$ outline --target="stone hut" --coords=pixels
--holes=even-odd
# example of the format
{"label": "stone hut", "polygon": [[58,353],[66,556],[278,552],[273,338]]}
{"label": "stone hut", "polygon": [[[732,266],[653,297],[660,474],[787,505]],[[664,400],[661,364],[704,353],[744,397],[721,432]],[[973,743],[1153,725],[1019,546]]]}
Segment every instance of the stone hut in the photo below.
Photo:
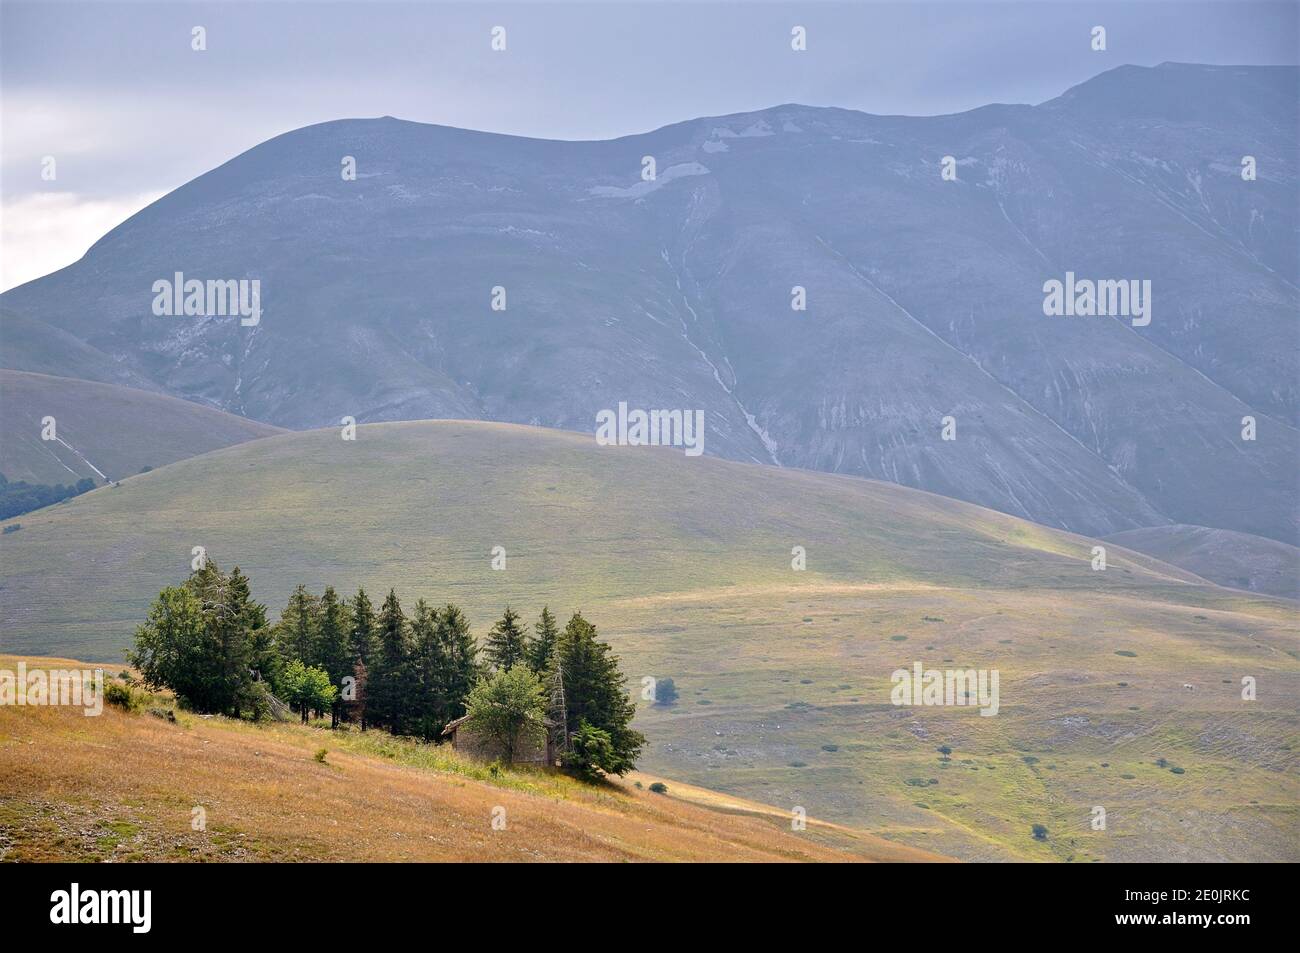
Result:
{"label": "stone hut", "polygon": [[[451,722],[445,727],[442,736],[449,739],[453,749],[485,761],[499,760],[505,762],[507,758],[504,745],[482,737],[470,727],[467,714]],[[551,719],[544,717],[545,736],[517,746],[512,763],[542,766],[556,766],[558,761],[558,743],[561,726]]]}

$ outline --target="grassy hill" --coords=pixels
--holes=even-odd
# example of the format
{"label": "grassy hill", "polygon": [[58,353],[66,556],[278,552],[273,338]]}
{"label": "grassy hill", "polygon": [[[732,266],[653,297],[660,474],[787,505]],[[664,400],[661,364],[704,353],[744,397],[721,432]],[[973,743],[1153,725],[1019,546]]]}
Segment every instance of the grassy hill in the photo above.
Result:
{"label": "grassy hill", "polygon": [[[260,725],[180,714],[176,722],[108,708],[97,718],[69,709],[0,707],[0,860],[83,861],[263,860],[268,861],[856,861],[922,861],[943,859],[863,833],[810,819],[806,832],[792,833],[788,813],[671,783],[666,794],[651,793],[641,776],[595,788],[555,774],[489,769],[445,750],[397,740],[377,732],[336,733],[296,724]],[[206,830],[193,830],[191,812],[196,805],[206,811]],[[27,658],[29,666],[74,665],[66,660]],[[492,811],[504,808],[505,829],[492,829]],[[14,670],[17,658],[0,656],[0,667]],[[327,751],[323,764],[314,757],[323,745]]]}
{"label": "grassy hill", "polygon": [[1179,524],[1126,531],[1107,537],[1113,542],[1178,566],[1221,585],[1295,599],[1300,598],[1300,548],[1272,539],[1228,530]]}
{"label": "grassy hill", "polygon": [[[283,432],[279,428],[160,394],[116,385],[0,369],[0,471],[10,480],[47,484],[74,483],[83,478],[119,480],[138,473],[145,467],[156,467],[241,442]],[[42,440],[42,418],[55,417],[57,441]]]}
{"label": "grassy hill", "polygon": [[[293,585],[396,588],[406,605],[420,597],[463,604],[481,637],[506,602],[533,617],[545,602],[562,616],[579,607],[614,645],[635,688],[643,676],[672,677],[682,697],[671,708],[641,704],[637,725],[650,739],[642,767],[705,788],[881,833],[890,839],[964,859],[1117,860],[1298,859],[1296,754],[1300,650],[1293,604],[1219,588],[1176,568],[1108,544],[1107,571],[1090,569],[1093,541],[899,486],[639,448],[599,448],[589,436],[483,422],[416,422],[362,427],[353,443],[331,430],[286,434],[205,454],[25,517],[21,531],[0,537],[0,650],[117,660],[156,590],[186,576],[193,545],[252,575],[255,595],[278,612]],[[1001,674],[1001,711],[987,719],[971,709],[890,705],[890,673],[916,661],[935,668],[992,668]],[[1258,680],[1258,701],[1241,700],[1242,676]],[[1107,831],[1090,829],[1092,807],[1106,807]],[[807,571],[790,569],[793,546],[806,548]],[[507,569],[491,570],[491,549],[507,552]],[[1031,837],[1034,823],[1048,828],[1046,840]]]}

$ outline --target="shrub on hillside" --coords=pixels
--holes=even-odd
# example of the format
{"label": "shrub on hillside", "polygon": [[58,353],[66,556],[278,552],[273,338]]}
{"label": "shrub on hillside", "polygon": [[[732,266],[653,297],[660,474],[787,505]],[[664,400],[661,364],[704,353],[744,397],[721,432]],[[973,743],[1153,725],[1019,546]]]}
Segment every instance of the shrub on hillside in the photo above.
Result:
{"label": "shrub on hillside", "polygon": [[656,680],[655,689],[654,705],[661,707],[669,707],[676,703],[679,697],[679,693],[675,686],[674,680],[669,676]]}
{"label": "shrub on hillside", "polygon": [[109,680],[104,684],[104,699],[109,704],[130,712],[138,711],[142,704],[142,699],[132,690],[130,686],[122,682]]}

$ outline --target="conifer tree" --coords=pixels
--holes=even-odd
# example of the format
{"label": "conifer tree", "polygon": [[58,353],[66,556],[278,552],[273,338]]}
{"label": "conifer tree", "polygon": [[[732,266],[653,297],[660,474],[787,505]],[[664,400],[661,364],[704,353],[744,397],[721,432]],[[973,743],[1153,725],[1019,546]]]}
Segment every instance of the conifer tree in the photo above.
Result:
{"label": "conifer tree", "polygon": [[443,725],[465,714],[464,702],[482,674],[478,656],[477,642],[471,633],[468,621],[461,609],[453,604],[447,604],[437,615],[437,629],[445,666],[444,673],[441,679],[441,698],[442,708],[437,715]]}
{"label": "conifer tree", "polygon": [[369,722],[366,710],[367,699],[368,672],[364,662],[358,660],[355,664],[353,672],[354,679],[352,695],[350,699],[345,697],[344,701],[347,705],[352,719],[358,722],[362,731],[368,730]]}
{"label": "conifer tree", "polygon": [[372,605],[363,587],[358,589],[357,595],[350,601],[351,622],[350,647],[353,662],[359,662],[370,665],[375,656],[377,639],[375,618]]}
{"label": "conifer tree", "polygon": [[517,614],[507,605],[503,617],[493,627],[488,636],[484,649],[485,656],[493,668],[498,671],[509,671],[516,663],[525,662],[526,636]]}
{"label": "conifer tree", "polygon": [[363,588],[359,588],[357,594],[349,603],[350,615],[350,650],[353,663],[353,699],[342,699],[348,707],[350,717],[359,722],[363,731],[369,727],[370,720],[366,712],[366,688],[369,676],[368,667],[377,654],[376,622],[371,601]]}
{"label": "conifer tree", "polygon": [[299,584],[291,595],[277,625],[276,638],[285,661],[299,660],[309,667],[317,663],[316,650],[318,640],[319,614],[319,599],[306,590],[306,586]]}
{"label": "conifer tree", "polygon": [[319,604],[319,615],[315,655],[318,667],[326,672],[331,683],[336,689],[331,710],[331,728],[337,728],[342,704],[340,696],[343,688],[343,678],[354,675],[350,647],[350,617],[346,605],[338,597],[333,587],[326,586]]}
{"label": "conifer tree", "polygon": [[[626,677],[619,671],[618,660],[607,644],[597,640],[595,627],[576,612],[560,635],[556,655],[562,668],[566,700],[567,728],[571,735],[576,734],[584,724],[608,734],[611,748],[607,763],[597,766],[605,772],[620,775],[635,767],[635,761],[645,742],[645,737],[630,727],[636,709],[626,691]],[[578,765],[581,771],[591,766]]]}
{"label": "conifer tree", "polygon": [[199,600],[204,619],[203,653],[208,682],[207,694],[213,711],[226,712],[238,717],[242,706],[248,699],[248,685],[251,679],[247,664],[248,648],[246,630],[251,610],[249,603],[247,579],[236,571],[235,579],[221,571],[214,561],[207,560],[202,568],[193,573],[187,583]]}
{"label": "conifer tree", "polygon": [[395,734],[407,732],[410,709],[409,698],[412,686],[411,673],[411,655],[409,626],[394,590],[390,590],[377,617],[378,644],[375,660],[368,666],[369,676],[367,709],[369,722],[386,728]]}
{"label": "conifer tree", "polygon": [[544,607],[539,620],[534,626],[535,634],[528,644],[526,652],[528,666],[535,674],[543,675],[550,669],[559,635],[558,625],[548,606]]}
{"label": "conifer tree", "polygon": [[412,731],[426,741],[437,740],[446,722],[441,719],[445,709],[444,699],[447,662],[438,630],[437,613],[422,599],[417,602],[411,623],[412,659],[413,678],[415,685],[412,700]]}
{"label": "conifer tree", "polygon": [[241,594],[247,622],[246,639],[246,662],[253,682],[262,682],[265,690],[273,690],[278,683],[283,660],[277,644],[275,627],[268,623],[265,605],[252,602],[249,595],[251,583],[236,567],[231,574],[232,589]]}
{"label": "conifer tree", "polygon": [[252,689],[255,654],[268,631],[265,606],[252,600],[250,580],[235,566],[224,582],[224,606],[221,612],[224,668],[235,690],[233,715],[238,718],[244,709],[251,708],[256,716],[261,697]]}

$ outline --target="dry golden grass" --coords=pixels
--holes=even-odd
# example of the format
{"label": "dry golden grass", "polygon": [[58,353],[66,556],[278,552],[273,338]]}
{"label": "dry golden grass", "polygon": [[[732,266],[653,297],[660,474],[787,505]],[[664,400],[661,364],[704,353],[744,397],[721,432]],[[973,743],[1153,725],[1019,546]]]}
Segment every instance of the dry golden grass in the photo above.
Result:
{"label": "dry golden grass", "polygon": [[[937,860],[933,855],[861,832],[809,820],[807,832],[792,833],[787,812],[668,781],[668,795],[635,788],[635,778],[602,787],[589,787],[557,775],[504,771],[498,781],[481,781],[453,771],[436,771],[349,749],[350,738],[296,725],[257,726],[178,713],[179,722],[107,708],[98,718],[68,708],[0,707],[0,854],[17,861],[109,860],[432,861],[769,861]],[[192,830],[192,810],[200,806],[206,813],[206,831]],[[491,822],[495,808],[505,808],[506,828],[494,831]],[[62,666],[50,659],[28,659],[29,666]],[[0,667],[12,669],[18,660],[0,655]],[[323,764],[313,756],[322,747],[330,749]]]}

